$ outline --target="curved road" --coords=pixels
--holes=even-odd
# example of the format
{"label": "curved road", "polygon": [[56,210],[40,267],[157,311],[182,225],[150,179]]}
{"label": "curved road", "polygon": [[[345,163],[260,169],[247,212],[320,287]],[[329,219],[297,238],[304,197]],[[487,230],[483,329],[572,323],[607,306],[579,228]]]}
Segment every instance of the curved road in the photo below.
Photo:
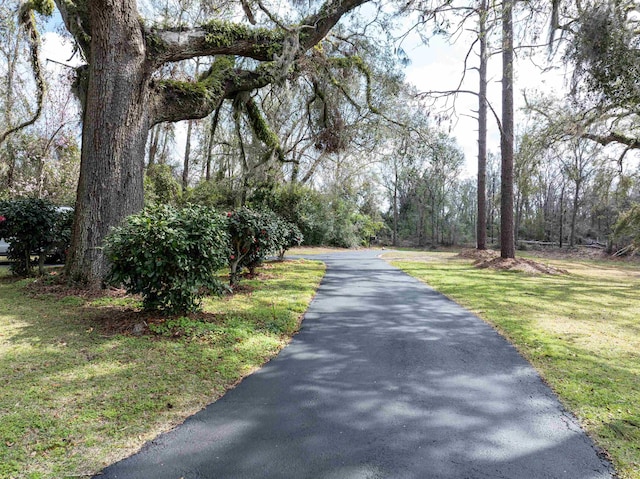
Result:
{"label": "curved road", "polygon": [[174,430],[150,442],[140,453],[104,469],[100,479],[186,479],[207,478],[348,479],[381,478],[404,479],[449,478],[595,479],[615,477],[610,465],[598,456],[591,441],[515,349],[478,318],[436,292],[376,257],[379,252],[368,251],[317,256],[327,263],[327,273],[304,319],[302,330],[279,356],[224,396]]}

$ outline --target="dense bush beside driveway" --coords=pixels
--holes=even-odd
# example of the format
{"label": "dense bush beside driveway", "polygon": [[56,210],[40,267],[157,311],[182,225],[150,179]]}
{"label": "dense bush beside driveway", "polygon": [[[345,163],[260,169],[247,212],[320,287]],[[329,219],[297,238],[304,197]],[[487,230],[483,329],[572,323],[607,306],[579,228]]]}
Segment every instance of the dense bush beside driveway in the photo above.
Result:
{"label": "dense bush beside driveway", "polygon": [[278,232],[279,236],[278,245],[278,258],[281,262],[283,260],[287,250],[294,246],[299,246],[302,244],[304,237],[297,225],[281,218],[278,218]]}
{"label": "dense bush beside driveway", "polygon": [[270,210],[253,210],[244,207],[227,213],[228,219],[228,228],[231,250],[229,262],[230,274],[230,286],[238,285],[243,268],[247,268],[251,274],[255,273],[256,267],[269,256],[278,254],[284,237],[281,231],[281,227],[283,220]]}
{"label": "dense bush beside driveway", "polygon": [[223,290],[218,271],[226,265],[229,269],[229,282],[232,287],[239,283],[242,273],[246,268],[252,276],[258,267],[267,257],[276,255],[282,259],[287,249],[302,242],[302,234],[295,224],[290,223],[269,210],[255,210],[241,208],[222,215],[207,207],[199,206],[188,206],[181,209],[167,205],[147,207],[142,213],[128,217],[124,225],[113,230],[105,242],[106,254],[111,263],[111,270],[107,281],[112,284],[124,286],[129,292],[143,294],[145,309],[158,309],[173,313],[191,312],[198,310],[202,297],[209,292],[217,293]]}
{"label": "dense bush beside driveway", "polygon": [[38,198],[26,197],[0,201],[0,238],[4,238],[9,244],[7,256],[11,263],[11,270],[14,275],[21,276],[29,276],[33,274],[33,267],[32,256],[38,256],[39,274],[43,274],[45,259],[50,255],[54,254],[63,259],[69,244],[71,235],[72,209],[57,207],[48,200]]}
{"label": "dense bush beside driveway", "polygon": [[105,252],[112,266],[107,282],[124,286],[129,292],[142,294],[144,308],[150,310],[157,309],[172,313],[183,313],[197,311],[205,294],[222,292],[224,288],[216,273],[227,264],[230,255],[226,218],[209,208],[200,206],[190,206],[179,209],[166,205],[147,208],[140,213],[128,217],[122,225],[111,232],[105,243]]}

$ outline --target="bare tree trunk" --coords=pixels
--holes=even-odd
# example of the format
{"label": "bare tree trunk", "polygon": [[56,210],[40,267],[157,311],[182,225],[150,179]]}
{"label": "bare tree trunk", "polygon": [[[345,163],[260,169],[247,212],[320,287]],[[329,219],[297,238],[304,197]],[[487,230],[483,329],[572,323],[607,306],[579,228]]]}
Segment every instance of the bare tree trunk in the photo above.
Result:
{"label": "bare tree trunk", "polygon": [[570,230],[570,234],[569,243],[570,247],[575,247],[575,234],[577,215],[579,204],[579,197],[581,186],[581,180],[575,180],[575,194],[573,200],[573,205],[571,221]]}
{"label": "bare tree trunk", "polygon": [[516,213],[515,216],[514,238],[516,245],[519,238],[519,232],[521,225],[523,213],[524,204],[524,200],[523,196],[521,192],[516,195],[515,208]]}
{"label": "bare tree trunk", "polygon": [[559,247],[562,248],[563,246],[563,238],[564,232],[563,234],[564,216],[564,199],[565,185],[563,184],[560,197],[560,210],[559,233]]}
{"label": "bare tree trunk", "polygon": [[543,226],[544,228],[544,235],[545,241],[553,241],[553,232],[552,213],[551,208],[552,210],[551,195],[552,183],[550,182],[546,190],[543,208],[544,222]]}
{"label": "bare tree trunk", "polygon": [[495,201],[494,202],[495,197],[496,187],[495,183],[496,177],[492,175],[491,195],[490,197],[488,210],[489,216],[490,233],[491,243],[495,243],[495,237],[494,233],[495,219],[494,215]]}
{"label": "bare tree trunk", "polygon": [[144,154],[149,126],[149,73],[145,60],[144,43],[137,15],[131,15],[136,9],[133,0],[123,2],[95,1],[90,8],[92,27],[92,60],[89,65],[87,94],[83,123],[82,157],[71,249],[67,265],[67,272],[70,280],[98,286],[104,276],[107,266],[102,250],[102,243],[112,225],[117,225],[128,215],[139,211],[144,203],[143,180]]}
{"label": "bare tree trunk", "polygon": [[152,166],[155,162],[156,157],[157,153],[160,134],[160,125],[157,125],[150,129],[150,135],[148,155],[148,166]]}
{"label": "bare tree trunk", "polygon": [[293,161],[292,164],[292,168],[290,178],[290,183],[297,183],[299,174],[299,161]]}
{"label": "bare tree trunk", "polygon": [[188,123],[186,137],[185,151],[183,164],[182,181],[182,188],[183,192],[187,190],[189,179],[190,160],[191,146],[191,141],[193,122],[191,119]]}
{"label": "bare tree trunk", "polygon": [[514,229],[514,197],[513,193],[514,177],[514,120],[513,87],[513,12],[514,0],[503,0],[502,25],[503,42],[502,52],[503,68],[502,93],[501,171],[501,258],[515,258]]}
{"label": "bare tree trunk", "polygon": [[216,108],[216,109],[211,121],[211,126],[209,134],[209,139],[207,147],[207,154],[205,176],[205,181],[210,181],[211,177],[211,164],[213,160],[213,152],[214,140],[217,127],[219,120],[221,105]]}
{"label": "bare tree trunk", "polygon": [[[193,127],[193,120],[189,120],[188,123],[186,137],[185,152],[183,164],[182,183],[182,189],[184,192],[188,188],[190,168],[191,142],[192,133]],[[199,57],[196,61],[195,72],[195,76],[198,77],[199,70],[200,66],[200,61]]]}
{"label": "bare tree trunk", "polygon": [[418,219],[417,230],[416,232],[418,236],[418,246],[423,248],[424,244],[424,219],[425,215],[423,202],[419,200],[418,207]]}
{"label": "bare tree trunk", "polygon": [[488,9],[487,4],[487,0],[480,0],[479,15],[479,38],[480,50],[478,112],[478,166],[477,189],[477,250],[486,250],[487,228],[486,172],[487,156],[487,41],[487,30],[486,25]]}
{"label": "bare tree trunk", "polygon": [[157,162],[159,164],[166,164],[169,156],[168,148],[171,141],[173,141],[173,124],[167,123],[163,123],[161,129],[159,133],[160,137],[159,141],[161,141],[162,147]]}
{"label": "bare tree trunk", "polygon": [[394,178],[393,201],[393,230],[392,245],[397,247],[398,241],[398,221],[399,217],[398,206],[398,168],[397,159],[394,159]]}
{"label": "bare tree trunk", "polygon": [[431,205],[431,245],[435,248],[437,241],[438,236],[437,225],[437,218],[436,207],[435,194],[431,193],[430,195]]}

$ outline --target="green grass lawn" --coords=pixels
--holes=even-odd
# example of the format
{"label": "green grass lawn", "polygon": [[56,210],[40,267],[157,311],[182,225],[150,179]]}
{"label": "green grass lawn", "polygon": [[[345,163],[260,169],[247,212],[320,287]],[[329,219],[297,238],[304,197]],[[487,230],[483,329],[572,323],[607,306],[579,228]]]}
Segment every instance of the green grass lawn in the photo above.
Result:
{"label": "green grass lawn", "polygon": [[133,316],[126,309],[140,305],[136,299],[107,297],[87,300],[80,297],[55,294],[33,295],[26,288],[32,280],[13,282],[5,274],[0,279],[0,472],[1,478],[57,478],[90,476],[106,465],[131,454],[145,442],[174,426],[219,397],[229,388],[275,355],[298,329],[300,317],[307,308],[324,273],[324,264],[306,261],[267,264],[258,279],[243,281],[240,292],[231,297],[207,298],[198,320],[185,318],[162,322],[158,317],[143,316],[153,333],[138,335],[117,332],[118,318]]}
{"label": "green grass lawn", "polygon": [[541,261],[568,271],[567,275],[556,276],[494,271],[475,268],[470,260],[457,259],[453,253],[399,253],[388,255],[394,265],[415,276],[474,312],[494,326],[528,358],[559,396],[565,405],[578,416],[584,427],[600,446],[609,452],[620,476],[627,479],[640,479],[640,266],[606,261],[546,260]]}

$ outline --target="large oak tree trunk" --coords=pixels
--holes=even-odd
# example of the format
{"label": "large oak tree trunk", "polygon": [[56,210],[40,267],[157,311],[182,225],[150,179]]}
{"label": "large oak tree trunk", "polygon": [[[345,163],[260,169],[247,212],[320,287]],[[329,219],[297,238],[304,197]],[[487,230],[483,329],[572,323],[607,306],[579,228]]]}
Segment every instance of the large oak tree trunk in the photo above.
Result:
{"label": "large oak tree trunk", "polygon": [[144,203],[143,176],[145,145],[150,125],[149,112],[149,76],[145,58],[144,42],[135,4],[131,1],[104,0],[91,3],[92,45],[88,73],[88,84],[83,123],[81,166],[71,250],[67,265],[67,273],[72,281],[96,285],[100,283],[106,271],[106,264],[102,251],[103,241],[112,225],[118,225],[127,215],[140,211]]}

